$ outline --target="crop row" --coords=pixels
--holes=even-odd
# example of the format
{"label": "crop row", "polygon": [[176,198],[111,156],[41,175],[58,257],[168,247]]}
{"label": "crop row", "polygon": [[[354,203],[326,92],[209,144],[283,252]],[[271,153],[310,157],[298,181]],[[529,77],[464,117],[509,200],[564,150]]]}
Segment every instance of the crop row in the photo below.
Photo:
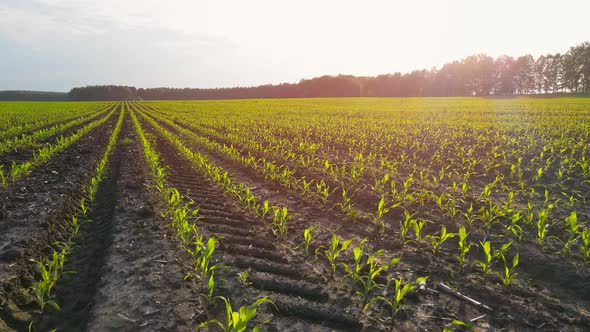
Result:
{"label": "crop row", "polygon": [[[330,244],[326,244],[324,254],[331,271],[330,275],[334,278],[338,267],[343,266],[350,280],[352,289],[364,298],[363,312],[375,301],[380,301],[390,306],[390,314],[392,322],[400,309],[404,308],[403,301],[405,295],[419,285],[423,285],[427,278],[422,277],[410,282],[403,282],[402,276],[388,284],[382,284],[377,281],[383,271],[399,262],[399,258],[392,259],[386,265],[382,262],[384,251],[380,249],[373,254],[367,255],[364,248],[366,239],[361,241],[352,249],[355,259],[354,263],[348,264],[339,262],[339,256],[353,243],[353,239],[341,241],[339,237],[333,235]],[[183,153],[185,157],[199,165],[212,165],[207,159],[201,155],[195,159],[195,152],[183,146],[183,142],[159,124],[163,119],[154,119],[146,116],[142,110],[142,117],[161,134],[177,147],[178,151]],[[256,203],[256,198],[252,196],[252,204],[246,199],[249,188],[243,186],[244,195],[234,195],[246,207],[255,207],[254,211],[262,218],[271,210],[267,203],[260,206]],[[309,249],[312,238],[313,229],[309,228],[304,231],[304,242],[296,247],[305,248],[305,253],[309,256]],[[203,241],[195,241],[193,237],[190,241],[186,236],[185,226],[177,233],[182,243],[193,242],[200,243]],[[221,171],[217,172],[213,171],[205,171],[211,179],[224,178],[223,174],[229,173]],[[277,235],[284,237],[288,228],[279,228],[276,217],[273,221]],[[392,289],[390,297],[377,296],[377,290]],[[218,182],[231,192],[231,180]],[[197,167],[201,171],[211,169],[215,170],[217,168],[213,165]],[[185,131],[179,131],[185,141],[190,137],[190,133]],[[179,200],[170,198],[178,195],[168,195],[166,199],[175,202]],[[163,170],[156,168],[155,174],[165,174]],[[157,187],[163,182],[156,176]],[[316,244],[316,256],[318,250],[324,247]],[[275,214],[285,209],[274,208]],[[174,204],[168,203],[169,206]]]}
{"label": "crop row", "polygon": [[[271,301],[264,297],[258,299],[248,306],[243,306],[234,311],[230,299],[222,296],[214,296],[217,283],[215,276],[216,270],[227,266],[215,265],[212,258],[219,240],[214,236],[206,237],[197,225],[199,208],[194,206],[194,202],[182,195],[178,190],[168,184],[166,178],[167,174],[166,167],[160,164],[159,155],[150,142],[134,112],[132,110],[131,117],[138,135],[142,143],[145,159],[151,174],[153,185],[159,193],[165,210],[164,215],[170,219],[170,225],[178,240],[183,251],[187,253],[191,262],[191,268],[185,276],[185,280],[194,278],[199,281],[201,291],[198,295],[205,299],[207,304],[216,299],[222,300],[226,308],[226,321],[222,323],[216,319],[211,319],[199,325],[200,328],[210,324],[217,324],[227,331],[244,331],[249,321],[253,319],[260,305]],[[246,310],[249,314],[243,314]]]}
{"label": "crop row", "polygon": [[113,108],[107,115],[99,119],[97,119],[77,130],[67,137],[59,136],[56,140],[54,144],[48,144],[41,148],[35,151],[32,158],[19,164],[13,161],[10,169],[6,173],[3,168],[0,168],[0,187],[3,187],[15,182],[23,176],[26,175],[31,168],[39,166],[50,160],[56,154],[70,146],[93,129],[99,126],[108,120],[117,110],[117,108]]}
{"label": "crop row", "polygon": [[[79,117],[87,115],[105,107],[105,102],[79,103],[23,103],[5,102],[0,104],[0,140],[18,136],[40,129],[44,127],[69,121]],[[107,106],[113,106],[115,103],[106,103]]]}
{"label": "crop row", "polygon": [[39,141],[54,135],[59,134],[71,127],[75,126],[95,118],[101,115],[111,107],[104,107],[90,113],[90,114],[81,116],[73,120],[60,124],[51,125],[48,127],[40,129],[29,134],[23,134],[19,137],[13,137],[12,139],[8,139],[0,143],[0,154],[2,154],[13,149],[17,149],[30,146],[34,147],[37,143]]}
{"label": "crop row", "polygon": [[[81,228],[85,222],[91,222],[88,217],[93,205],[98,188],[106,173],[109,158],[118,141],[118,138],[126,112],[124,106],[122,106],[116,125],[113,129],[108,142],[105,148],[101,158],[97,163],[92,172],[87,176],[88,180],[84,185],[82,192],[82,196],[76,209],[70,212],[69,216],[70,222],[68,226],[68,235],[64,241],[55,242],[53,251],[49,258],[42,257],[34,260],[37,266],[39,279],[33,283],[29,290],[35,297],[40,308],[40,314],[43,314],[48,304],[56,310],[60,310],[60,305],[54,300],[54,290],[63,272],[64,265],[68,257],[76,247],[75,244]],[[35,321],[31,321],[29,328],[33,327]]]}
{"label": "crop row", "polygon": [[[455,220],[473,230],[480,230],[488,234],[493,227],[504,229],[502,234],[518,241],[529,239],[543,248],[546,238],[558,243],[553,245],[561,247],[555,252],[569,256],[571,247],[577,242],[584,259],[588,258],[587,229],[577,222],[575,209],[583,206],[587,198],[578,192],[570,195],[566,193],[553,194],[555,189],[542,180],[543,168],[538,169],[535,175],[527,175],[533,183],[529,185],[523,180],[518,187],[505,179],[513,176],[522,177],[522,166],[518,163],[509,167],[509,174],[497,173],[493,176],[482,176],[475,171],[477,167],[473,166],[461,173],[454,169],[448,170],[452,165],[441,168],[436,175],[427,176],[423,169],[418,173],[415,169],[405,177],[400,177],[395,167],[381,155],[379,165],[384,165],[394,171],[384,173],[381,178],[360,182],[346,181],[356,177],[347,171],[336,171],[335,163],[324,159],[322,169],[306,162],[299,151],[293,150],[288,146],[281,146],[280,142],[272,141],[267,149],[249,136],[248,132],[255,132],[257,127],[251,126],[237,134],[222,134],[201,124],[206,121],[190,121],[191,114],[182,114],[183,122],[179,116],[169,115],[151,108],[151,115],[208,150],[217,152],[229,159],[256,170],[269,179],[284,187],[298,191],[303,196],[316,198],[327,204],[329,196],[337,191],[340,201],[332,202],[344,212],[353,218],[367,216],[384,229],[386,215],[393,210],[419,211],[424,223],[446,219]],[[364,158],[362,153],[355,156],[352,167],[347,170],[366,170],[372,167],[371,158]],[[368,207],[374,211],[363,213],[355,209],[354,192],[365,201],[369,198],[374,201]],[[569,169],[584,162],[585,149],[580,147],[581,151],[571,149],[581,156]],[[401,221],[402,234],[410,226]],[[551,216],[555,214],[565,215],[561,221]],[[538,193],[535,189],[543,188],[543,194]],[[579,173],[571,176],[586,178]],[[472,165],[468,160],[461,163]],[[290,168],[297,160],[301,162]]]}

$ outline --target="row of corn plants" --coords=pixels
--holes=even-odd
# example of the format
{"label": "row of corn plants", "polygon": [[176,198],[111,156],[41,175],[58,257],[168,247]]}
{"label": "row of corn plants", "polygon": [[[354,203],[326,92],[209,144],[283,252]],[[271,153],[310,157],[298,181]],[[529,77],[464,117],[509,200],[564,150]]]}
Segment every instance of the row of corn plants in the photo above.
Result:
{"label": "row of corn plants", "polygon": [[[108,160],[111,153],[116,144],[122,125],[125,114],[124,107],[120,112],[118,120],[111,134],[103,154],[83,188],[81,197],[77,208],[69,215],[68,236],[66,240],[62,242],[56,242],[52,254],[49,259],[41,258],[34,260],[37,268],[40,279],[33,283],[29,290],[35,297],[42,313],[48,304],[57,310],[61,310],[53,296],[53,292],[56,285],[63,272],[64,264],[68,256],[71,252],[82,225],[87,219],[90,212],[100,183],[104,178],[107,171]],[[31,327],[34,322],[31,322]]]}
{"label": "row of corn plants", "polygon": [[[204,136],[198,135],[193,131],[184,128],[166,117],[159,114],[155,117],[152,112],[152,117],[158,121],[166,124],[185,137],[190,138],[192,142],[201,146],[212,152],[221,154],[230,160],[252,169],[260,174],[266,179],[271,181],[287,189],[297,191],[305,198],[309,198],[314,199],[324,204],[333,203],[333,207],[339,208],[341,212],[353,219],[363,214],[356,209],[351,201],[351,195],[349,191],[339,188],[335,186],[331,187],[322,179],[315,179],[307,175],[299,177],[295,177],[295,170],[291,169],[286,165],[271,159],[265,156],[259,157],[248,151],[247,154],[239,150],[232,144],[228,145],[219,143]],[[341,198],[333,197],[338,190]]]}
{"label": "row of corn plants", "polygon": [[[245,331],[249,322],[255,317],[260,305],[273,302],[266,297],[259,298],[249,305],[243,306],[234,311],[229,298],[221,296],[215,296],[216,281],[215,274],[216,270],[228,267],[221,265],[215,265],[212,259],[218,240],[214,235],[207,238],[197,228],[199,207],[193,207],[191,212],[192,201],[184,202],[189,198],[180,194],[176,188],[168,186],[166,179],[166,168],[161,166],[158,153],[147,138],[141,125],[133,111],[131,117],[144,149],[144,155],[151,173],[154,186],[159,193],[165,206],[165,215],[171,219],[171,227],[176,234],[181,246],[192,258],[192,267],[186,274],[185,279],[194,278],[199,280],[203,291],[200,295],[209,303],[214,300],[222,300],[225,306],[226,317],[225,322],[214,319],[199,324],[198,329],[211,324],[216,324],[224,330],[234,332]],[[258,326],[253,329],[257,330]]]}
{"label": "row of corn plants", "polygon": [[6,174],[1,167],[0,169],[0,187],[4,187],[16,181],[27,174],[31,168],[40,166],[53,158],[57,154],[70,146],[95,128],[101,125],[109,119],[116,112],[116,108],[113,108],[107,115],[90,123],[79,129],[69,136],[65,137],[61,136],[57,138],[55,144],[49,144],[35,151],[33,157],[29,160],[19,164],[13,161],[11,168]]}
{"label": "row of corn plants", "polygon": [[206,155],[193,151],[187,147],[181,139],[162,126],[153,119],[147,116],[142,111],[141,116],[152,126],[166,139],[187,159],[191,162],[191,165],[224,188],[226,192],[234,196],[244,207],[253,211],[262,219],[271,219],[271,224],[273,232],[278,236],[285,237],[288,231],[288,222],[295,216],[289,212],[287,207],[272,205],[268,200],[260,201],[246,184],[240,182],[234,181],[228,171],[215,164],[208,159]]}
{"label": "row of corn plants", "polygon": [[[384,274],[393,267],[400,262],[400,258],[386,258],[384,249],[371,252],[367,249],[367,238],[360,240],[355,238],[343,239],[332,232],[330,243],[325,245],[317,244],[312,244],[314,231],[318,230],[316,226],[304,230],[303,241],[294,249],[304,249],[305,256],[311,256],[310,247],[316,247],[313,259],[325,258],[331,278],[336,278],[337,272],[341,272],[342,281],[350,286],[352,293],[358,296],[362,299],[359,311],[364,312],[374,303],[381,302],[389,309],[389,317],[392,327],[395,322],[399,311],[408,307],[404,302],[405,295],[419,286],[424,286],[428,278],[427,276],[404,282],[403,277],[393,278],[385,278]],[[352,252],[353,261],[348,263],[340,259],[348,252]],[[387,284],[382,284],[378,281],[384,279],[389,280]]]}
{"label": "row of corn plants", "polygon": [[[449,165],[432,172],[432,159],[428,168],[418,171],[417,164],[404,162],[413,166],[411,172],[405,178],[401,178],[397,166],[405,166],[399,163],[395,164],[380,156],[376,158],[372,151],[365,158],[362,153],[354,154],[354,162],[359,169],[369,168],[378,161],[381,169],[387,169],[386,173],[372,183],[366,181],[364,188],[371,188],[376,195],[375,202],[375,211],[367,215],[384,229],[386,216],[395,206],[428,213],[423,217],[432,219],[432,214],[441,219],[451,218],[458,219],[470,229],[489,233],[494,226],[505,226],[505,236],[509,236],[518,242],[526,238],[536,242],[538,234],[545,234],[534,227],[529,227],[530,221],[534,218],[535,212],[542,212],[546,207],[519,209],[512,206],[513,200],[531,206],[538,196],[526,197],[515,190],[509,189],[504,180],[506,176],[493,171],[500,166],[486,165],[473,156],[475,149],[453,145],[446,137],[441,145],[452,147],[454,160],[447,159],[444,163],[460,161],[460,167],[451,170]],[[249,147],[263,145],[248,139],[250,132],[256,132],[260,126],[233,126],[228,119],[221,128],[243,128],[231,143],[239,139],[251,142],[247,151],[240,151],[231,145],[222,145],[218,143],[217,150],[222,151],[234,160],[244,164],[255,165],[258,159]],[[292,171],[282,163],[287,159],[270,161],[261,158],[268,167],[263,166],[258,168],[265,170],[269,168],[278,182],[293,187],[293,182],[302,184],[301,192],[309,191],[311,180],[303,178],[287,180]],[[558,232],[551,237],[564,242],[562,252],[567,254],[572,243],[583,237],[583,228],[579,228],[579,234],[572,236],[571,228],[547,227]],[[343,189],[341,193],[342,198],[338,205],[345,213],[358,214],[354,207],[353,194]],[[564,207],[572,207],[583,203],[575,197],[564,193],[564,197],[553,199],[552,206],[557,208],[557,201]],[[275,140],[266,145],[275,149],[264,149],[261,153],[270,154],[278,150],[293,156],[295,155],[288,146],[277,145]],[[474,177],[479,169],[496,174],[487,185]],[[215,130],[202,124],[185,124],[193,129],[197,128],[208,137],[215,136]],[[489,156],[498,161],[508,159],[507,154],[492,146]],[[308,150],[316,150],[318,146],[327,146],[327,142],[306,144],[299,142],[303,146],[309,146]],[[498,131],[493,131],[494,137],[514,145],[514,141],[498,135]],[[336,168],[327,160],[323,160],[324,170]],[[443,161],[440,153],[434,153],[432,158],[439,163]],[[232,138],[232,132],[221,130],[215,138],[220,139],[221,132]],[[528,183],[523,190],[530,193],[535,191]],[[356,194],[366,198],[366,190]],[[280,141],[297,142],[298,138]],[[429,210],[425,210],[425,206],[435,206]],[[190,115],[185,112],[181,114],[185,118]],[[315,185],[321,187],[323,180]],[[513,149],[509,156],[516,155]],[[444,132],[438,131],[442,138]],[[581,251],[585,245],[582,240]],[[408,158],[402,154],[401,159]],[[477,188],[483,188],[479,193]]]}
{"label": "row of corn plants", "polygon": [[[473,213],[473,202],[465,213],[458,205],[464,205],[470,186],[466,180],[459,185],[453,181],[451,187],[453,191],[444,191],[438,195],[432,192],[432,187],[445,178],[451,176],[445,174],[447,168],[441,168],[438,175],[431,180],[420,171],[419,177],[414,177],[413,173],[404,180],[400,189],[398,189],[395,180],[389,180],[389,173],[385,173],[382,179],[375,181],[374,189],[381,193],[375,212],[366,214],[376,223],[381,226],[382,233],[385,229],[385,216],[392,208],[397,207],[408,201],[420,201],[420,208],[424,209],[424,204],[432,201],[438,207],[436,211],[441,214],[441,218],[450,217],[456,218],[465,216],[466,224],[470,227],[479,226],[480,222],[487,231],[495,223],[508,219],[512,222],[507,225],[507,232],[516,233],[518,240],[522,239],[524,232],[524,228],[518,225],[519,217],[522,213],[510,207],[515,193],[511,191],[506,202],[500,204],[496,203],[489,198],[493,187],[502,179],[497,176],[492,183],[487,185],[479,196],[484,203]],[[278,166],[276,161],[269,161],[265,156],[259,159],[249,149],[246,154],[233,146],[210,141],[205,137],[198,137],[198,142],[209,149],[222,153],[229,158],[246,166],[261,170],[265,177],[270,178],[287,188],[292,188],[301,183],[300,191],[304,194],[309,194],[311,185],[315,179],[308,180],[304,177],[297,179],[292,176],[293,172],[286,166],[282,164]],[[341,193],[342,199],[337,205],[344,213],[354,216],[360,214],[354,209],[351,194],[343,189]],[[168,117],[167,124],[175,127],[181,134],[191,137],[196,137],[191,132],[178,126],[172,122],[173,117]],[[185,124],[207,136],[216,135],[214,130],[196,129],[199,125]],[[316,184],[318,192],[330,193],[329,187],[321,185],[325,183],[323,179]],[[410,189],[415,182],[428,184],[428,188],[423,188],[419,191]],[[355,157],[355,161],[364,161],[364,157],[360,154]],[[166,116],[160,111],[157,118],[161,119]],[[383,191],[386,186],[390,188],[389,192]],[[273,153],[267,149],[263,154]],[[328,160],[323,163],[329,164]]]}
{"label": "row of corn plants", "polygon": [[15,137],[6,140],[0,143],[0,154],[6,153],[8,151],[25,147],[34,147],[38,141],[60,133],[72,127],[96,118],[101,115],[109,109],[108,106],[100,109],[87,115],[79,117],[65,123],[53,125],[49,127],[38,130],[29,134],[23,134],[19,137]]}
{"label": "row of corn plants", "polygon": [[6,103],[0,102],[0,140],[4,140],[23,135],[40,129],[49,126],[70,121],[76,118],[83,117],[95,112],[107,106],[112,106],[113,103],[98,102],[86,103],[66,102],[68,103],[40,102],[29,103],[25,102],[13,103],[14,102]]}

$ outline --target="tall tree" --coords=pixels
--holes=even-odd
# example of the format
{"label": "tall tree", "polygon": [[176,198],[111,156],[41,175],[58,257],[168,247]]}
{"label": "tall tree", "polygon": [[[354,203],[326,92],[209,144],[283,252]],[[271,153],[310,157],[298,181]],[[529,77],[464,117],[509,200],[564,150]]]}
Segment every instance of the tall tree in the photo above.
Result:
{"label": "tall tree", "polygon": [[496,83],[494,89],[494,94],[499,95],[513,95],[515,92],[515,76],[516,60],[510,56],[505,55],[497,58],[495,62],[496,76]]}
{"label": "tall tree", "polygon": [[532,92],[534,88],[534,67],[535,61],[531,54],[527,54],[516,59],[515,70],[515,86],[516,94],[520,95],[524,94],[528,94]]}

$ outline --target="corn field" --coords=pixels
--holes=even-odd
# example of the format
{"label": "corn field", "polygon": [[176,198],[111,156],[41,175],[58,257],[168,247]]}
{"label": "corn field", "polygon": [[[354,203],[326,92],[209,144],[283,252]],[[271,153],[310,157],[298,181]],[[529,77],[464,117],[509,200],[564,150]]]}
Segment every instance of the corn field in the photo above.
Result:
{"label": "corn field", "polygon": [[326,98],[318,99],[267,99],[263,100],[0,103],[0,331],[142,330],[209,331],[380,331],[549,330],[584,331],[590,328],[590,100],[586,98],[528,98],[506,99],[478,98]]}

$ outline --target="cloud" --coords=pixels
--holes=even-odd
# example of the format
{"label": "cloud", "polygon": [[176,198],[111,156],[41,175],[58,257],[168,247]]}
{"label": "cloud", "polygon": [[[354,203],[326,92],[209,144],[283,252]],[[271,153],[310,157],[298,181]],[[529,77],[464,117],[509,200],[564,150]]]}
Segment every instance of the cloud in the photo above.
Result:
{"label": "cloud", "polygon": [[21,88],[67,89],[83,84],[129,84],[139,86],[212,87],[287,82],[327,74],[375,75],[390,72],[429,68],[476,53],[520,55],[529,52],[536,55],[548,52],[564,52],[569,47],[587,39],[587,1],[566,0],[558,7],[547,1],[521,1],[499,0],[492,5],[484,6],[468,0],[445,2],[433,0],[405,1],[373,0],[366,4],[350,0],[300,0],[296,2],[269,0],[100,0],[0,0],[0,89]]}
{"label": "cloud", "polygon": [[[231,63],[238,56],[237,45],[224,38],[196,32],[182,31],[153,23],[150,19],[140,14],[123,19],[118,15],[110,15],[106,12],[91,16],[89,8],[76,3],[28,1],[19,1],[17,5],[0,3],[0,41],[3,51],[0,55],[0,69],[3,73],[0,83],[0,89],[26,89],[35,88],[67,90],[75,85],[98,84],[126,84],[142,86],[151,86],[183,84],[195,85],[195,77],[202,77],[204,73],[213,74],[205,66],[211,66],[218,69],[225,62]],[[35,80],[40,83],[31,85]]]}

